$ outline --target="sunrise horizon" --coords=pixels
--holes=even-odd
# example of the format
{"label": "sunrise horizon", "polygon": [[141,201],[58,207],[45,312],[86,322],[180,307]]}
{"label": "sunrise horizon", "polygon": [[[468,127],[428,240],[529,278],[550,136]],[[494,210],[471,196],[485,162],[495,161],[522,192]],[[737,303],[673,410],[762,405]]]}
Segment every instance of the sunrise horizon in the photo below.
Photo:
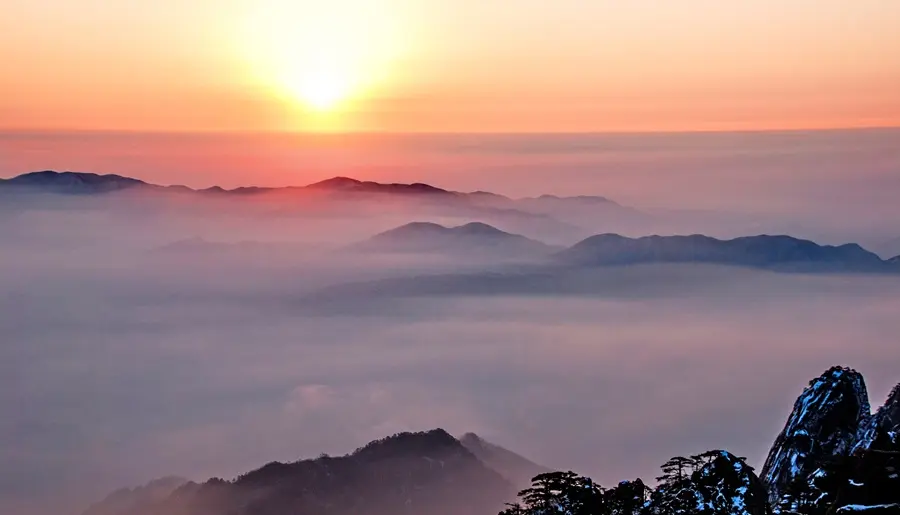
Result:
{"label": "sunrise horizon", "polygon": [[900,515],[900,0],[0,0],[0,433],[0,515]]}
{"label": "sunrise horizon", "polygon": [[[337,0],[325,3],[308,0],[234,0],[224,5],[205,0],[171,4],[174,11],[147,4],[101,6],[93,0],[17,3],[0,25],[0,54],[17,69],[0,82],[0,126],[6,130],[86,130],[160,132],[211,132],[572,133],[807,130],[811,129],[900,126],[900,59],[881,51],[897,41],[891,20],[900,16],[900,7],[877,0],[867,0],[850,5],[834,0],[808,5],[800,0],[727,6],[708,0],[692,0],[676,5],[561,2],[545,9],[531,0],[505,6],[428,0]],[[80,34],[70,45],[58,45],[40,36],[48,32]]]}

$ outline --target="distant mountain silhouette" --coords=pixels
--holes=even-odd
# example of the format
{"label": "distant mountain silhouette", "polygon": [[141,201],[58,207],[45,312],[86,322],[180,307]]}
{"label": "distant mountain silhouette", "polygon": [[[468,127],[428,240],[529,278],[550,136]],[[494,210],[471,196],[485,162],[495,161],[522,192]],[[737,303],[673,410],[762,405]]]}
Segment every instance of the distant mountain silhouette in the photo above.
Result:
{"label": "distant mountain silhouette", "polygon": [[569,264],[590,266],[597,265],[623,265],[647,263],[706,263],[768,268],[833,271],[872,271],[885,269],[885,262],[876,255],[855,244],[847,244],[838,246],[820,245],[810,241],[787,236],[760,235],[721,240],[702,235],[678,236],[651,236],[634,239],[614,234],[604,234],[588,238],[561,252],[557,256],[560,261]]}
{"label": "distant mountain silhouette", "polygon": [[24,174],[7,180],[0,179],[0,195],[45,193],[63,195],[104,195],[129,192],[163,195],[202,195],[206,198],[223,199],[240,199],[268,195],[281,200],[315,199],[324,203],[296,204],[322,207],[327,201],[351,203],[366,201],[380,202],[387,197],[409,203],[431,216],[461,219],[477,219],[506,226],[521,232],[530,231],[549,241],[569,243],[599,229],[584,228],[582,223],[600,224],[604,227],[632,227],[628,224],[647,222],[646,215],[600,196],[561,197],[550,195],[517,199],[486,191],[466,192],[454,191],[423,183],[381,183],[344,177],[336,177],[304,186],[266,187],[247,186],[230,189],[214,186],[203,189],[194,189],[181,185],[162,186],[122,176],[75,172],[42,171]]}
{"label": "distant mountain silhouette", "polygon": [[505,501],[515,496],[515,488],[497,472],[483,463],[459,441],[441,429],[418,433],[403,433],[373,442],[346,456],[321,458],[287,463],[273,462],[230,481],[213,479],[201,484],[187,482],[162,500],[152,500],[139,506],[129,506],[122,510],[97,511],[102,504],[93,507],[83,515],[278,515],[289,513],[327,515],[398,515],[402,514],[461,515],[498,513]]}
{"label": "distant mountain silhouette", "polygon": [[87,173],[42,171],[24,174],[10,179],[0,180],[0,188],[7,189],[28,189],[61,194],[90,194],[114,192],[139,187],[146,187],[151,185],[140,180],[116,175],[102,175]]}
{"label": "distant mountain silhouette", "polygon": [[401,183],[390,183],[386,184],[369,181],[360,181],[355,179],[344,177],[336,177],[308,185],[307,189],[344,192],[377,193],[404,194],[419,194],[446,195],[451,196],[460,194],[422,183],[403,184]]}
{"label": "distant mountain silhouette", "polygon": [[91,194],[112,192],[137,187],[144,187],[148,189],[217,194],[257,194],[277,192],[292,192],[388,194],[410,196],[426,196],[466,201],[475,204],[494,204],[512,208],[516,204],[535,204],[556,205],[570,203],[574,205],[605,204],[615,206],[619,204],[603,197],[591,196],[562,197],[551,195],[543,195],[539,197],[515,199],[491,192],[479,191],[468,193],[448,190],[424,183],[380,183],[372,181],[362,181],[347,177],[335,177],[304,186],[266,187],[249,186],[230,189],[214,186],[203,189],[193,189],[182,185],[160,186],[137,179],[116,175],[103,175],[81,172],[40,171],[27,173],[8,179],[0,179],[0,189],[22,188],[58,194]]}
{"label": "distant mountain silhouette", "polygon": [[888,263],[900,265],[900,255],[896,256],[887,260]]}
{"label": "distant mountain silhouette", "polygon": [[886,241],[881,242],[874,246],[873,249],[883,256],[896,256],[900,255],[900,236]]}
{"label": "distant mountain silhouette", "polygon": [[148,484],[131,489],[125,488],[115,491],[99,502],[93,505],[85,511],[83,515],[118,515],[141,510],[148,506],[165,501],[174,491],[188,482],[189,480],[175,476],[168,476],[149,482]]}
{"label": "distant mountain silhouette", "polygon": [[537,464],[507,449],[489,442],[483,439],[474,433],[466,433],[460,439],[461,443],[480,460],[492,469],[498,472],[518,489],[522,489],[530,485],[531,479],[539,474],[552,471],[551,469]]}
{"label": "distant mountain silhouette", "polygon": [[425,222],[413,222],[376,235],[369,239],[352,246],[352,249],[366,251],[404,253],[433,253],[463,255],[475,254],[514,257],[532,257],[550,254],[555,248],[541,242],[519,235],[508,233],[478,221],[455,227],[446,227],[435,223]]}

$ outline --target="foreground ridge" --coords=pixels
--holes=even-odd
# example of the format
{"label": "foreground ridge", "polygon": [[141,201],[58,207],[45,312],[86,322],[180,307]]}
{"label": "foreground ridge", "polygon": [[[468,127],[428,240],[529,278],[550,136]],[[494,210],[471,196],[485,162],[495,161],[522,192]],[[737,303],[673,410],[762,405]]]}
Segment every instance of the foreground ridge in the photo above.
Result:
{"label": "foreground ridge", "polygon": [[[441,515],[613,515],[768,515],[772,514],[827,515],[863,512],[890,515],[900,514],[900,385],[894,388],[884,405],[872,415],[863,376],[853,369],[835,366],[811,381],[798,398],[764,465],[760,478],[743,458],[721,449],[690,456],[675,456],[663,464],[654,489],[640,479],[623,481],[609,489],[571,471],[551,471],[469,432],[458,440],[442,429],[413,433],[401,433],[372,442],[347,455],[286,463],[273,462],[229,481],[215,478],[204,483],[161,481],[133,490],[120,490],[88,510],[84,515],[278,515],[289,512],[304,515],[412,514]],[[529,487],[519,492],[515,503],[514,474],[536,470]]]}

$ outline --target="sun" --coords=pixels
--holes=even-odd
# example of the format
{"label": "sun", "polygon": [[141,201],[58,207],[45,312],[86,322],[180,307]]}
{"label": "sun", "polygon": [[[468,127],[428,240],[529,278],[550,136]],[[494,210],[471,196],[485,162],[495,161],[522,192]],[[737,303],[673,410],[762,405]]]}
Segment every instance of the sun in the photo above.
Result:
{"label": "sun", "polygon": [[289,95],[295,98],[310,109],[319,112],[331,111],[337,108],[352,97],[358,88],[351,74],[346,71],[342,72],[333,63],[329,65],[320,65],[314,66],[300,65],[287,76],[280,80]]}
{"label": "sun", "polygon": [[347,96],[346,88],[336,76],[326,73],[316,73],[311,76],[302,84],[298,86],[296,92],[299,97],[313,108],[317,110],[329,110],[338,105],[341,100]]}
{"label": "sun", "polygon": [[254,73],[277,94],[294,102],[320,119],[326,115],[331,119],[350,110],[355,102],[371,95],[386,82],[390,70],[402,48],[398,37],[403,31],[399,30],[394,9],[388,9],[384,0],[261,0],[256,3],[256,10],[249,18],[252,30],[246,39]]}

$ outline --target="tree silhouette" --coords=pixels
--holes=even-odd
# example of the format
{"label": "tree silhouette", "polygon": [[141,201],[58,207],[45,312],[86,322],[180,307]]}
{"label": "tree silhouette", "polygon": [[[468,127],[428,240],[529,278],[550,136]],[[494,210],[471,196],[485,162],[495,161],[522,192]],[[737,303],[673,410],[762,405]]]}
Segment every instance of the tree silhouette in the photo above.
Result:
{"label": "tree silhouette", "polygon": [[569,471],[567,472],[553,472],[541,474],[533,478],[531,487],[519,492],[522,504],[507,504],[508,508],[500,514],[502,515],[603,515],[609,512],[605,508],[604,490],[590,479]]}
{"label": "tree silhouette", "polygon": [[661,467],[663,474],[655,479],[662,484],[674,484],[682,481],[688,476],[685,471],[688,469],[694,470],[696,467],[696,462],[691,458],[676,456],[665,462]]}

